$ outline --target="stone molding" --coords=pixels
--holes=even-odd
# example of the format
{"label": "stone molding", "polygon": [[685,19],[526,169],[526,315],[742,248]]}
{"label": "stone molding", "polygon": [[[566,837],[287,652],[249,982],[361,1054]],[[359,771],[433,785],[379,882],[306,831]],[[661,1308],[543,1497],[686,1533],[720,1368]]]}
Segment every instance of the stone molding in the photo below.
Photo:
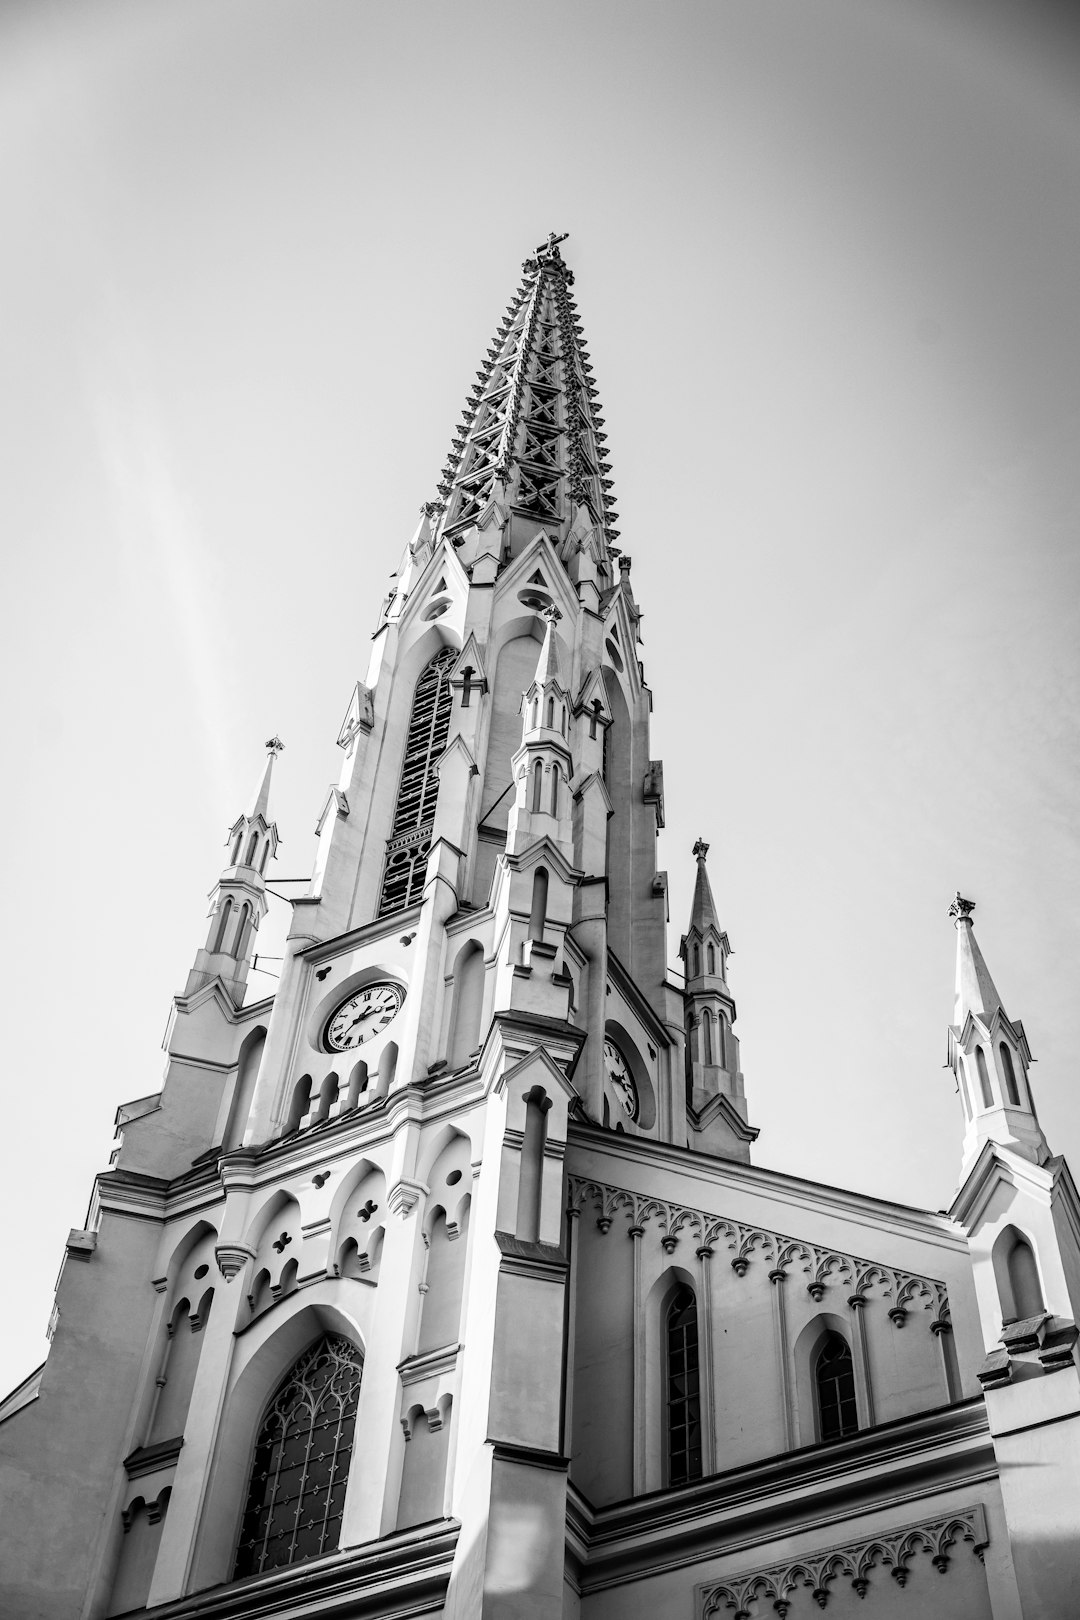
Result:
{"label": "stone molding", "polygon": [[693,1239],[695,1249],[710,1249],[721,1244],[734,1251],[730,1266],[742,1278],[755,1258],[768,1262],[770,1276],[798,1266],[808,1278],[807,1291],[819,1301],[829,1280],[841,1281],[850,1288],[849,1302],[862,1303],[876,1285],[892,1303],[889,1315],[896,1327],[902,1327],[908,1311],[915,1308],[933,1312],[932,1326],[950,1319],[946,1283],[737,1220],[573,1175],[568,1178],[570,1212],[579,1213],[589,1202],[599,1211],[596,1225],[602,1233],[608,1232],[619,1210],[628,1216],[631,1233],[655,1219],[665,1253],[673,1254],[683,1234]]}
{"label": "stone molding", "polygon": [[971,1542],[974,1555],[981,1561],[989,1540],[984,1507],[978,1503],[955,1513],[909,1525],[854,1543],[834,1547],[697,1589],[697,1615],[706,1620],[734,1610],[733,1620],[753,1620],[751,1605],[771,1598],[774,1612],[783,1620],[799,1587],[809,1589],[818,1608],[827,1608],[830,1583],[842,1576],[848,1577],[858,1597],[863,1598],[870,1586],[870,1574],[879,1567],[886,1568],[900,1587],[905,1587],[911,1562],[918,1553],[925,1551],[940,1574],[948,1572],[950,1550],[957,1541]]}

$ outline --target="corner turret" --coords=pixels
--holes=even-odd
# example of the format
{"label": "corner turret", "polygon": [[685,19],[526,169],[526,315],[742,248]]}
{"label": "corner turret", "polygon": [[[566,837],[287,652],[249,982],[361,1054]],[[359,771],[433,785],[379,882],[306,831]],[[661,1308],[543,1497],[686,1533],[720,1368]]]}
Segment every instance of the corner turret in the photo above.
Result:
{"label": "corner turret", "polygon": [[678,947],[686,973],[684,1013],[686,1032],[687,1111],[689,1130],[701,1139],[690,1144],[725,1157],[749,1161],[749,1145],[759,1133],[747,1123],[743,1077],[739,1067],[739,1041],[732,1031],[737,1009],[726,979],[727,960],[731,953],[730,939],[720,926],[706,866],[709,844],[699,838],[693,848],[697,869],[689,926]]}
{"label": "corner turret", "polygon": [[972,915],[975,903],[957,894],[949,911],[957,930],[955,1001],[952,1023],[949,1028],[947,1065],[954,1072],[965,1115],[964,1170],[972,1165],[987,1142],[999,1144],[1040,1166],[1050,1158],[1050,1151],[1035,1112],[1028,1073],[1032,1059],[1023,1025],[1008,1018],[975,936]]}
{"label": "corner turret", "polygon": [[273,764],[284,745],[276,735],[266,742],[267,758],[248,807],[233,824],[228,835],[229,860],[210,895],[210,921],[205,944],[198,951],[186,984],[185,993],[188,997],[215,979],[219,979],[237,1007],[243,1003],[255,935],[267,909],[265,872],[279,845],[277,825],[269,819],[269,795]]}

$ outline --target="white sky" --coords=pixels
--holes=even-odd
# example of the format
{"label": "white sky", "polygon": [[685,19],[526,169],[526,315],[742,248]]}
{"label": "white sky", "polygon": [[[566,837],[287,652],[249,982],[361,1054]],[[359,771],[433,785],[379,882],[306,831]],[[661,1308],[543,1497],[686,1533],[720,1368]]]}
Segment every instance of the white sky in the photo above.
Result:
{"label": "white sky", "polygon": [[224,838],[276,729],[288,744],[275,782],[281,876],[305,875],[350,687],[363,672],[383,584],[437,479],[462,402],[529,249],[562,229],[605,415],[654,698],[654,754],[665,759],[673,957],[689,901],[695,836],[711,840],[710,876],[737,954],[731,967],[758,1163],[936,1208],[949,1204],[959,1170],[960,1112],[943,1062],[953,974],[952,891],[977,899],[977,932],[1009,1012],[1027,1025],[1043,1122],[1055,1150],[1080,1155],[1074,1007],[1080,952],[1078,525],[1080,506],[1080,344],[1076,300],[1080,213],[1080,49],[1069,9],[1026,0],[714,0],[710,3],[199,4],[32,2],[0,13],[0,521],[5,543],[4,1027],[8,1045],[2,1220],[11,1235],[0,1391],[37,1364],[66,1232],[83,1222],[93,1174],[106,1163],[116,1105],[159,1088],[164,1021],[199,941]]}

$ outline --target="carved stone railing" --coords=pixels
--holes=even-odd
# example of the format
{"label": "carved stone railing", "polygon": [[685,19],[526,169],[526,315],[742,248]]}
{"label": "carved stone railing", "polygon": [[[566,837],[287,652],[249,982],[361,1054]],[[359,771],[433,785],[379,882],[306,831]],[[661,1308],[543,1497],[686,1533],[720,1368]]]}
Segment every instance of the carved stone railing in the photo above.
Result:
{"label": "carved stone railing", "polygon": [[626,1214],[631,1232],[642,1232],[649,1222],[656,1221],[665,1253],[672,1254],[683,1237],[692,1240],[695,1250],[711,1251],[722,1244],[734,1253],[730,1263],[737,1276],[744,1277],[753,1259],[765,1261],[771,1274],[799,1268],[808,1277],[807,1290],[813,1299],[820,1300],[830,1279],[848,1285],[851,1301],[864,1302],[876,1286],[892,1302],[888,1314],[896,1327],[902,1327],[910,1310],[932,1311],[931,1331],[940,1331],[950,1320],[946,1283],[768,1229],[580,1177],[569,1177],[569,1212],[577,1214],[590,1205],[598,1211],[596,1225],[603,1234],[609,1230],[618,1211]]}
{"label": "carved stone railing", "polygon": [[[809,1590],[817,1607],[825,1610],[830,1596],[830,1585],[842,1577],[849,1579],[857,1595],[863,1599],[871,1584],[871,1574],[887,1569],[898,1586],[905,1587],[912,1561],[919,1553],[927,1554],[940,1574],[946,1574],[950,1564],[950,1550],[958,1541],[968,1542],[981,1563],[988,1538],[984,1509],[979,1503],[955,1513],[892,1530],[872,1538],[839,1546],[740,1575],[722,1583],[699,1587],[697,1612],[702,1620],[716,1620],[734,1610],[732,1620],[755,1620],[753,1605],[768,1603],[772,1612],[784,1620],[799,1589]],[[763,1616],[768,1612],[763,1605],[756,1612]]]}

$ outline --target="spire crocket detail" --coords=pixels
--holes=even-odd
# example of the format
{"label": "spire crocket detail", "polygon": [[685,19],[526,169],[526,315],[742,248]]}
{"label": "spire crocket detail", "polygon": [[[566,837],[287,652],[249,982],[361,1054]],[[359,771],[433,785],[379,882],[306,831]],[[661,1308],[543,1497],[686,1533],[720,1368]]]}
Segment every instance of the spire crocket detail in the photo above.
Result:
{"label": "spire crocket detail", "polygon": [[571,290],[575,278],[558,249],[567,236],[553,234],[523,263],[523,279],[509,305],[470,391],[438,487],[441,500],[424,509],[438,519],[439,531],[453,537],[466,525],[478,521],[492,500],[525,517],[565,530],[580,512],[599,530],[606,546],[618,538],[602,417],[598,414],[597,392]]}

